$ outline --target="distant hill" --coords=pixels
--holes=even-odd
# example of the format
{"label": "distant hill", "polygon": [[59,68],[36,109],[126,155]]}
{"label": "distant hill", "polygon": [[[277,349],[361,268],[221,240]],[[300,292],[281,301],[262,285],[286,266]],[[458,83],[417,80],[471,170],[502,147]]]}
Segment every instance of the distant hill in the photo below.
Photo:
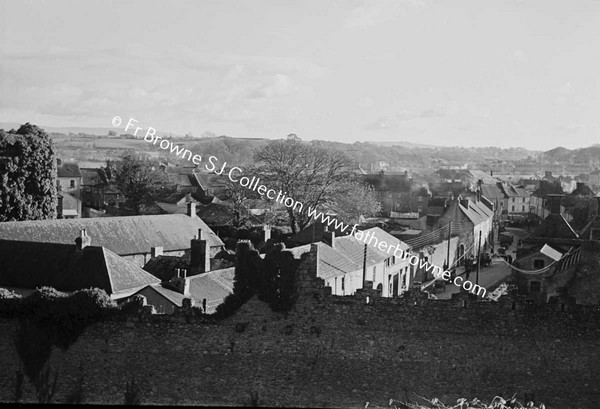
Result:
{"label": "distant hill", "polygon": [[543,153],[543,158],[545,162],[554,162],[577,163],[586,164],[591,162],[593,163],[600,162],[600,145],[596,144],[593,146],[571,150],[563,147],[558,147],[550,150]]}
{"label": "distant hill", "polygon": [[[115,131],[119,135],[124,134],[123,130],[125,125],[123,123],[119,128],[101,127],[52,127],[41,125],[33,123],[43,129],[48,133],[58,133],[67,134],[71,133],[78,134],[96,135],[100,136],[107,135],[109,131]],[[6,122],[0,122],[0,129],[10,130],[11,129],[17,129],[23,124]],[[163,131],[157,131],[157,134],[161,136],[165,135],[182,136],[184,135]]]}
{"label": "distant hill", "polygon": [[442,146],[436,145],[422,144],[404,141],[374,141],[369,143],[380,146],[402,146],[408,148],[439,148]]}

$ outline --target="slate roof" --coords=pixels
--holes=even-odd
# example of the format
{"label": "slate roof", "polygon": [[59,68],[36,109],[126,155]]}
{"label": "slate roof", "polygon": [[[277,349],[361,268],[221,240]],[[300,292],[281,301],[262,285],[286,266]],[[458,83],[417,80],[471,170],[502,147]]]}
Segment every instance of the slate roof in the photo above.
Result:
{"label": "slate roof", "polygon": [[563,216],[559,214],[551,214],[542,221],[540,225],[536,226],[532,233],[526,240],[533,240],[541,238],[554,239],[575,239],[579,238],[578,234],[573,229]]}
{"label": "slate roof", "polygon": [[212,304],[213,306],[233,292],[233,281],[235,268],[227,268],[225,269],[217,270],[187,278],[189,281],[189,294],[185,295],[172,289],[165,283],[158,283],[147,286],[144,290],[150,289],[156,292],[180,308],[184,298],[192,298],[198,306],[205,298],[208,304]]}
{"label": "slate roof", "polygon": [[[363,268],[364,242],[351,235],[350,235],[335,238],[335,248],[322,242],[315,243],[319,249],[319,278],[327,279],[354,272]],[[394,247],[399,244],[401,249],[405,250],[410,249],[408,245],[380,228],[376,227],[362,231],[365,235],[370,232],[370,237],[374,236],[379,242],[384,241],[390,246]],[[379,250],[375,247],[375,243],[369,244],[367,238],[367,267],[374,266],[392,255]],[[285,249],[299,258],[302,254],[310,251],[310,244],[289,249]]]}
{"label": "slate roof", "polygon": [[350,233],[352,227],[348,227],[345,232],[334,228],[336,226],[328,226],[329,232],[325,232],[325,224],[318,222],[313,222],[295,235],[289,238],[287,242],[290,246],[307,244],[322,240],[323,239],[330,239],[331,235],[331,231],[335,231],[336,237],[343,236]]}
{"label": "slate roof", "polygon": [[516,187],[512,185],[506,185],[504,188],[505,195],[508,197],[529,197],[530,193],[524,188],[520,187]]}
{"label": "slate roof", "polygon": [[164,281],[168,280],[174,276],[177,268],[190,270],[190,255],[185,255],[180,257],[161,255],[151,259],[144,265],[144,269],[154,276]]}
{"label": "slate roof", "polygon": [[504,194],[502,189],[495,184],[482,184],[481,186],[481,190],[482,196],[485,196],[488,200],[500,199],[504,198]]}
{"label": "slate roof", "polygon": [[133,263],[119,256],[106,248],[98,246],[87,246],[81,252],[77,252],[74,244],[64,244],[23,241],[0,240],[0,286],[5,286],[23,288],[35,288],[41,286],[50,286],[62,291],[72,291],[88,288],[102,288],[109,294],[117,294],[124,291],[135,290],[160,281]]}
{"label": "slate roof", "polygon": [[163,246],[164,251],[176,251],[189,249],[191,239],[197,234],[199,229],[207,231],[209,246],[215,247],[224,245],[220,238],[198,217],[192,218],[186,215],[175,214],[167,215],[132,216],[77,219],[45,220],[10,222],[0,222],[0,239],[32,241],[52,243],[72,244],[83,228],[91,238],[93,245],[103,246],[117,254],[122,255],[144,254],[150,252],[151,247]]}
{"label": "slate roof", "polygon": [[461,210],[474,225],[480,224],[493,217],[493,211],[491,210],[480,201],[475,202],[468,200],[468,208],[459,203],[459,207]]}
{"label": "slate roof", "polygon": [[63,198],[63,214],[65,210],[76,210],[76,212],[79,208],[79,199],[78,199],[74,196],[68,193],[64,192],[59,192],[58,196]]}
{"label": "slate roof", "polygon": [[66,177],[77,178],[82,176],[81,173],[79,166],[75,163],[65,163],[57,167],[57,176],[60,177]]}
{"label": "slate roof", "polygon": [[101,184],[107,184],[107,181],[103,175],[103,171],[101,169],[91,168],[82,168],[80,169],[82,180],[82,186],[93,186]]}
{"label": "slate roof", "polygon": [[572,191],[570,195],[573,196],[580,196],[595,197],[595,194],[590,187],[585,184],[581,183],[582,184],[578,184],[577,188]]}
{"label": "slate roof", "polygon": [[233,210],[230,206],[223,204],[213,202],[205,206],[198,212],[198,216],[208,224],[214,226],[220,226],[231,225],[235,219]]}

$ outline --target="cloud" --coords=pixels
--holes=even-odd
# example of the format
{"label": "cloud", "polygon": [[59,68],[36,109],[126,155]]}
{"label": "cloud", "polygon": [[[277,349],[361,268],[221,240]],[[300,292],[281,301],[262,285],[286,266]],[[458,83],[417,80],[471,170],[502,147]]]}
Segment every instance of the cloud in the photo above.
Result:
{"label": "cloud", "polygon": [[[295,102],[312,96],[311,81],[326,77],[331,72],[319,65],[303,59],[266,56],[226,54],[208,56],[195,53],[188,49],[172,49],[160,52],[138,44],[129,44],[120,48],[76,50],[60,47],[48,49],[22,51],[5,49],[0,51],[0,67],[2,74],[2,91],[12,98],[0,102],[0,117],[21,112],[19,118],[29,116],[32,112],[45,119],[54,117],[47,125],[58,124],[68,118],[98,122],[116,115],[137,115],[156,127],[163,123],[239,122],[251,126],[268,121],[267,116],[275,114],[276,121],[292,117]],[[283,98],[293,103],[285,104]]]}
{"label": "cloud", "polygon": [[385,22],[404,16],[410,11],[421,9],[426,6],[426,0],[364,0],[362,4],[351,11],[344,24],[346,28],[355,29],[363,29],[378,25]]}
{"label": "cloud", "polygon": [[405,110],[395,115],[381,117],[370,123],[365,126],[365,130],[391,130],[400,128],[406,122],[421,119],[431,119],[445,116],[445,114],[439,111],[431,109],[420,111],[411,111]]}

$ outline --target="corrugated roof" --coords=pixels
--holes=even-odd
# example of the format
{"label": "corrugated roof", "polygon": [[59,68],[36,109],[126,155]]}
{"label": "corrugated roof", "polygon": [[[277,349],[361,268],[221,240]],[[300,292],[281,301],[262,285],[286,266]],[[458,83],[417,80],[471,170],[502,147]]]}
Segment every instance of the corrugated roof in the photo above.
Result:
{"label": "corrugated roof", "polygon": [[121,291],[137,289],[160,281],[133,263],[120,257],[109,250],[99,246],[87,246],[80,252],[76,251],[75,245],[22,241],[0,240],[0,264],[3,268],[0,272],[0,285],[24,288],[35,288],[41,286],[50,286],[62,291],[72,291],[88,288],[102,288],[110,295]]}
{"label": "corrugated roof", "polygon": [[92,241],[92,245],[102,246],[120,255],[144,254],[150,252],[151,247],[163,246],[164,251],[175,251],[189,249],[191,240],[201,229],[208,232],[208,242],[211,247],[223,246],[221,239],[198,217],[192,218],[186,215],[174,214],[167,215],[132,216],[79,219],[44,220],[9,222],[0,222],[0,239],[32,241],[51,243],[73,244],[81,229],[85,229]]}

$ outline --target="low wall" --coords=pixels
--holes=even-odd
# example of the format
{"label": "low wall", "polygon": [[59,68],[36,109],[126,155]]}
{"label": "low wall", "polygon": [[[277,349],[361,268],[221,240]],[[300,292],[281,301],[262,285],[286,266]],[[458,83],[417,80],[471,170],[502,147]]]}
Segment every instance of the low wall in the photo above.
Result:
{"label": "low wall", "polygon": [[[294,310],[287,315],[273,313],[266,304],[253,298],[233,316],[219,323],[211,323],[202,318],[191,318],[184,309],[173,316],[137,315],[93,325],[66,351],[54,350],[49,363],[59,372],[57,401],[61,402],[73,389],[82,366],[84,403],[122,404],[126,382],[134,378],[141,387],[142,403],[210,405],[249,405],[252,393],[258,393],[261,406],[364,407],[367,401],[374,405],[387,406],[389,399],[416,400],[416,394],[454,403],[458,397],[477,398],[490,401],[497,395],[522,398],[531,393],[548,408],[594,408],[600,399],[600,314],[597,307],[586,307],[553,305],[541,309],[505,297],[499,302],[478,302],[463,294],[452,300],[425,300],[420,294],[391,299],[380,298],[367,289],[349,297],[332,297],[311,269],[317,254],[312,251],[301,267],[301,294]],[[17,320],[1,319],[0,327],[0,401],[13,400],[15,371],[19,370],[19,360],[14,346],[13,335],[18,325]],[[25,391],[25,400],[34,400],[33,392],[28,382]]]}

